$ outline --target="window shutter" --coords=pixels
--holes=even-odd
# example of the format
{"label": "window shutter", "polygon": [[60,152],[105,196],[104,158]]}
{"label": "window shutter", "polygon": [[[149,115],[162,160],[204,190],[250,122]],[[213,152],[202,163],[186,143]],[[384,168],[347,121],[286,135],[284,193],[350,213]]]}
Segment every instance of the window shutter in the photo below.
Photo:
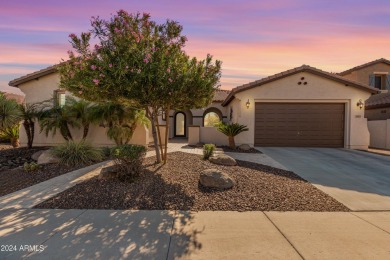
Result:
{"label": "window shutter", "polygon": [[386,75],[386,80],[385,85],[387,90],[390,90],[390,75]]}
{"label": "window shutter", "polygon": [[369,86],[374,87],[375,87],[375,75],[369,75]]}

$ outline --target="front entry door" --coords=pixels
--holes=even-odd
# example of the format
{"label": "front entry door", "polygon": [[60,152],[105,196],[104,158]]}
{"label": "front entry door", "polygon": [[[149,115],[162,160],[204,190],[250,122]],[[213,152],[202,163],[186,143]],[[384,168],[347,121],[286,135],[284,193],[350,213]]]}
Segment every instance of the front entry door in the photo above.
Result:
{"label": "front entry door", "polygon": [[175,114],[175,122],[174,133],[175,137],[185,137],[186,135],[186,117],[184,113],[183,112],[179,112]]}

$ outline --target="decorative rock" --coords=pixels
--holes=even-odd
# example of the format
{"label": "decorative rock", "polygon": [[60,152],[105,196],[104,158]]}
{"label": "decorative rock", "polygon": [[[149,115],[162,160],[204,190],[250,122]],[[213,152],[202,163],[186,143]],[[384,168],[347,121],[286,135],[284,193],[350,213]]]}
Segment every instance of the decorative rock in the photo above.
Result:
{"label": "decorative rock", "polygon": [[50,150],[46,150],[38,157],[37,164],[43,164],[58,163],[59,161],[60,160],[52,155]]}
{"label": "decorative rock", "polygon": [[103,168],[98,176],[99,181],[100,180],[104,180],[113,179],[117,178],[117,173],[114,166],[108,166]]}
{"label": "decorative rock", "polygon": [[251,146],[247,144],[242,144],[238,147],[240,150],[247,151],[251,150]]}
{"label": "decorative rock", "polygon": [[47,150],[41,150],[36,152],[31,156],[31,159],[35,160],[36,161],[37,161],[40,155],[45,151]]}
{"label": "decorative rock", "polygon": [[233,166],[237,165],[237,163],[235,159],[225,154],[217,154],[209,158],[209,160],[211,163],[228,166]]}
{"label": "decorative rock", "polygon": [[216,169],[208,169],[201,172],[199,181],[202,186],[206,187],[220,189],[229,189],[233,187],[235,183],[233,179],[227,174],[223,172]]}

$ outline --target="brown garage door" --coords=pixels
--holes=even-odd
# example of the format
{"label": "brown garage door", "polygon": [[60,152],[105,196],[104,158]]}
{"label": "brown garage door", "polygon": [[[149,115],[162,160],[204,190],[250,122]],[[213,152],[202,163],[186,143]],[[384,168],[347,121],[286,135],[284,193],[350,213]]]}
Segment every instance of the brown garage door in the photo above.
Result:
{"label": "brown garage door", "polygon": [[255,145],[260,146],[304,147],[344,147],[344,123],[345,105],[342,103],[263,103],[257,102],[255,105]]}

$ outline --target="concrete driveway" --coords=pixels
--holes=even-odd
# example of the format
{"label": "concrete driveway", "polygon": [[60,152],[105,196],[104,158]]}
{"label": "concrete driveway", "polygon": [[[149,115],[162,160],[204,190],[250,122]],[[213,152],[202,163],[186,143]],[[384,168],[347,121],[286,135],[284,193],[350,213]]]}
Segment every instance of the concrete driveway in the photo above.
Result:
{"label": "concrete driveway", "polygon": [[343,149],[321,148],[281,148],[271,147],[269,148],[257,148],[261,151],[285,167],[285,168],[294,172],[314,185],[321,190],[330,195],[348,207],[352,210],[360,211],[371,210],[390,210],[390,157],[366,152]]}

